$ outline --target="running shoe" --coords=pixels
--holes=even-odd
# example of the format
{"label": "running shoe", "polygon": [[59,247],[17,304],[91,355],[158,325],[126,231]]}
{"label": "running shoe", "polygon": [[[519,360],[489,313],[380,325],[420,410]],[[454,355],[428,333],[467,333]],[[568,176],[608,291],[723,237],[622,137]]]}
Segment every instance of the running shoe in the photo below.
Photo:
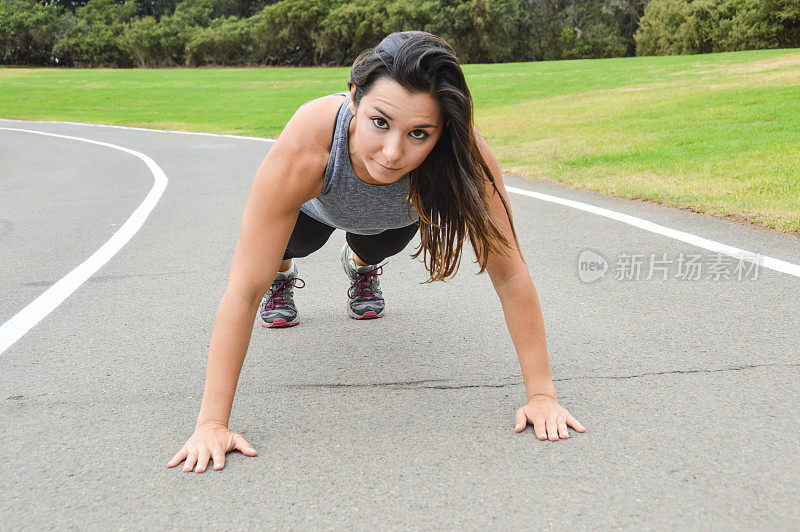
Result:
{"label": "running shoe", "polygon": [[[293,261],[292,268],[286,273],[279,272],[267,292],[262,299],[259,309],[259,315],[262,325],[267,328],[289,327],[299,323],[298,312],[293,299],[293,291],[294,287],[301,288],[305,286],[305,282],[297,276],[297,262]],[[302,282],[302,285],[297,285],[296,282]]]}
{"label": "running shoe", "polygon": [[384,315],[385,304],[380,287],[378,276],[382,274],[382,266],[373,265],[357,266],[352,257],[352,251],[346,242],[341,250],[341,260],[344,271],[350,279],[351,285],[348,291],[348,315],[355,319],[367,319],[378,318]]}

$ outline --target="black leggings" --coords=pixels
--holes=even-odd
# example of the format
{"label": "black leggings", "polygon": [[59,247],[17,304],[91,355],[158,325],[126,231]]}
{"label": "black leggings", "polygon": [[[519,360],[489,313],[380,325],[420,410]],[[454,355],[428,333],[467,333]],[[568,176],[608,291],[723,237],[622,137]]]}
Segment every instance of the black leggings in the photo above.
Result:
{"label": "black leggings", "polygon": [[[385,259],[402,251],[415,235],[419,226],[415,223],[408,226],[396,229],[390,229],[374,235],[363,235],[346,232],[346,240],[349,246],[361,260],[367,264],[377,264]],[[314,219],[300,210],[293,232],[287,245],[283,260],[307,256],[322,247],[327,241],[335,228]]]}

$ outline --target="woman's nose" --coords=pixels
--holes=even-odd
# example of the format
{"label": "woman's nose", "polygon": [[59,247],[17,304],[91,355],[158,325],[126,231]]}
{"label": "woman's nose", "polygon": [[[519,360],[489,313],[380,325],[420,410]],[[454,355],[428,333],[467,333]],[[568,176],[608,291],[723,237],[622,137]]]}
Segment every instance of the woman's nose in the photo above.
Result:
{"label": "woman's nose", "polygon": [[399,160],[402,154],[402,140],[395,138],[391,138],[386,141],[383,147],[383,154],[386,159],[387,165],[390,165]]}

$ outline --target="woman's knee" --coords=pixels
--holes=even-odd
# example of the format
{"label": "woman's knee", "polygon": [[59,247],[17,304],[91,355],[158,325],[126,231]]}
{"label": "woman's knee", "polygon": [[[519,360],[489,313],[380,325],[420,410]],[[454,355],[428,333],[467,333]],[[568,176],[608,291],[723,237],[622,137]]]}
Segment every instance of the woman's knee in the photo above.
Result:
{"label": "woman's knee", "polygon": [[396,229],[391,229],[375,235],[360,235],[347,232],[346,239],[350,247],[362,261],[368,264],[376,264],[391,256],[395,255],[401,252],[408,244],[412,240],[419,227],[415,224],[413,225]]}
{"label": "woman's knee", "polygon": [[299,215],[283,256],[283,260],[287,260],[291,258],[298,258],[307,256],[321,248],[327,241],[334,230],[335,229],[312,218],[300,211]]}

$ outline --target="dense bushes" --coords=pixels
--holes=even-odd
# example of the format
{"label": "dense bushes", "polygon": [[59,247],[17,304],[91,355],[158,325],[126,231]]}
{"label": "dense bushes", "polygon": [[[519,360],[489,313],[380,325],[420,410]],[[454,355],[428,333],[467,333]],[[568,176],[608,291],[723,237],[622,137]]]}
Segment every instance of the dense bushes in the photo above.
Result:
{"label": "dense bushes", "polygon": [[123,36],[135,15],[135,3],[116,5],[113,0],[93,0],[76,11],[74,16],[66,16],[65,32],[53,47],[53,55],[63,64],[71,63],[80,66],[111,66],[128,67],[133,66],[131,55],[125,46]]}
{"label": "dense bushes", "polygon": [[163,17],[161,23],[157,23],[154,17],[147,16],[134,20],[123,38],[124,45],[129,51],[138,66],[142,67],[149,66],[161,67],[179,65],[184,63],[186,39],[182,34],[178,25]]}
{"label": "dense bushes", "polygon": [[14,65],[30,64],[35,65],[45,65],[51,62],[51,52],[61,30],[61,20],[55,6],[40,5],[33,0],[23,0],[18,2],[8,2],[0,1],[0,63]]}
{"label": "dense bushes", "polygon": [[759,49],[794,47],[800,46],[800,0],[653,0],[646,8],[636,35],[637,53],[641,55],[689,54]]}
{"label": "dense bushes", "polygon": [[321,24],[330,9],[344,3],[340,0],[283,0],[265,8],[253,18],[252,34],[254,41],[254,58],[256,62],[265,64],[316,65],[321,63],[315,40],[322,29]]}
{"label": "dense bushes", "polygon": [[231,16],[226,18],[219,18],[212,20],[209,26],[196,28],[186,44],[186,63],[192,66],[198,66],[207,64],[216,65],[239,65],[247,63],[252,43],[252,38],[248,21]]}
{"label": "dense bushes", "polygon": [[143,67],[218,65],[348,65],[361,52],[391,32],[418,28],[441,36],[453,45],[462,62],[497,62],[610,57],[640,54],[674,54],[800,46],[800,0],[562,0],[0,0],[0,64]]}

